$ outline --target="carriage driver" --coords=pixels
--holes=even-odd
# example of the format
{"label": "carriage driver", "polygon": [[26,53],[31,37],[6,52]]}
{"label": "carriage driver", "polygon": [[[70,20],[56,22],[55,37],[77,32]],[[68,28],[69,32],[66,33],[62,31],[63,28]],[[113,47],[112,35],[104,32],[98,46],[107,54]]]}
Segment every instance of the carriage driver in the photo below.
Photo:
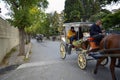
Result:
{"label": "carriage driver", "polygon": [[68,32],[67,34],[67,38],[70,40],[70,44],[72,44],[73,41],[76,40],[76,30],[75,32],[73,25]]}
{"label": "carriage driver", "polygon": [[102,34],[104,31],[101,30],[101,26],[102,24],[101,20],[97,20],[96,23],[93,24],[90,28],[90,36],[96,39],[95,40],[95,41],[98,46],[100,42],[104,36]]}

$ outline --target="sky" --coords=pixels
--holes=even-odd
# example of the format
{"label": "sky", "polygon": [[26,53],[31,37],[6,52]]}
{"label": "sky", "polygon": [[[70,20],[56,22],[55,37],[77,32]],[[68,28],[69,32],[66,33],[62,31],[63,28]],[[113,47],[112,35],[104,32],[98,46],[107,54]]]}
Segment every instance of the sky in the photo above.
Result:
{"label": "sky", "polygon": [[49,3],[48,8],[46,11],[47,13],[51,12],[56,11],[59,13],[63,10],[64,10],[64,4],[65,0],[48,0]]}
{"label": "sky", "polygon": [[[59,13],[64,10],[64,4],[65,0],[48,0],[49,4],[48,7],[45,12],[48,13],[50,13],[56,11]],[[7,18],[8,16],[4,14],[8,13],[8,11],[5,7],[5,5],[3,1],[1,0],[0,1],[0,6],[2,13],[0,13],[1,16],[2,14],[2,17]]]}
{"label": "sky", "polygon": [[105,8],[111,11],[114,9],[116,9],[120,8],[120,2],[115,4],[112,3],[111,5],[107,5]]}
{"label": "sky", "polygon": [[[47,8],[45,12],[47,13],[50,13],[56,11],[59,13],[64,10],[64,6],[65,0],[46,0],[49,2],[48,9]],[[5,7],[5,5],[3,1],[1,0],[0,1],[0,6],[2,13],[0,13],[0,17],[2,14],[2,17],[6,18],[8,16],[4,15],[9,12],[8,11]],[[115,5],[112,4],[112,5],[105,7],[109,10],[116,9],[120,8],[120,3],[116,5]]]}
{"label": "sky", "polygon": [[2,0],[0,0],[0,6],[1,10],[0,17],[6,18],[7,16],[6,15],[8,12],[7,8],[5,8],[5,5]]}

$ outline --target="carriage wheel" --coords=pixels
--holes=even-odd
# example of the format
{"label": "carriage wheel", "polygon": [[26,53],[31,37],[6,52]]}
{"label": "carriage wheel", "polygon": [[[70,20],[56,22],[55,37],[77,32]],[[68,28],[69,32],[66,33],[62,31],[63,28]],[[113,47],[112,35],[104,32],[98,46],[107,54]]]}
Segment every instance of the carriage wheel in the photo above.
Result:
{"label": "carriage wheel", "polygon": [[108,57],[104,59],[101,63],[102,66],[106,66],[104,65],[108,64],[109,59],[108,58]]}
{"label": "carriage wheel", "polygon": [[62,59],[65,59],[66,57],[66,52],[65,45],[61,43],[60,48],[60,55]]}
{"label": "carriage wheel", "polygon": [[79,55],[78,53],[78,64],[80,68],[81,69],[85,69],[87,65],[87,62],[86,58],[84,54],[80,53]]}

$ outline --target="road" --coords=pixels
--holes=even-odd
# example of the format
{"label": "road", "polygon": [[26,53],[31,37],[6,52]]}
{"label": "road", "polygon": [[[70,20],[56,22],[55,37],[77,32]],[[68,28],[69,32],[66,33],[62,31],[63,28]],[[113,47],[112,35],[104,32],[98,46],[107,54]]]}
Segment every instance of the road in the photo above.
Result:
{"label": "road", "polygon": [[[77,61],[77,57],[78,55],[74,52],[73,51],[71,55],[67,55],[66,59],[64,60],[61,59],[59,53],[59,48],[60,42],[58,41],[49,41],[37,42],[36,40],[32,40],[32,54],[31,54],[29,62],[21,65],[15,70],[11,72],[0,77],[0,80],[111,80],[111,76],[110,71],[108,67],[109,66],[102,67],[104,66],[100,66],[99,69],[98,74],[94,75],[93,72],[93,70],[95,66],[96,61],[95,60],[89,61],[88,60],[87,67],[85,70],[81,70],[78,66]],[[116,69],[116,73],[118,78],[118,80],[120,80],[120,71],[117,67]]]}

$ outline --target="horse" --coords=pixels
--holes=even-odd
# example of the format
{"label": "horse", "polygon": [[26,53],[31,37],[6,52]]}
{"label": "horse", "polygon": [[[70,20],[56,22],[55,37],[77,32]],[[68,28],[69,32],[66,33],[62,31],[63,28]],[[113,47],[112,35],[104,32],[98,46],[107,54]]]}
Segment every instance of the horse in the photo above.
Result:
{"label": "horse", "polygon": [[[111,54],[114,55],[119,54],[119,56],[109,56],[110,57],[111,61],[109,66],[110,68],[112,79],[113,80],[117,80],[115,75],[115,71],[116,61],[118,59],[120,59],[120,34],[110,34],[108,35],[107,35],[100,41],[99,48],[98,47],[94,49],[92,49],[89,51],[87,52],[91,52],[94,51],[92,52],[99,51],[97,52],[102,51],[103,51],[105,55],[106,54],[111,55]],[[99,57],[101,58],[97,59],[97,62],[94,70],[94,74],[97,74],[98,67],[103,60],[107,57],[109,57],[107,56],[102,56],[104,57]],[[82,43],[82,47],[85,49],[87,49],[86,46],[87,48],[88,42],[91,43],[88,41]],[[94,46],[95,48],[95,45]]]}
{"label": "horse", "polygon": [[[104,37],[100,43],[99,50],[102,50],[107,49],[103,52],[105,52],[106,55],[106,53],[109,54],[115,54],[113,55],[118,54],[120,54],[120,34],[111,34],[109,35]],[[118,56],[110,56],[111,62],[110,63],[110,67],[109,65],[112,77],[112,80],[117,80],[115,74],[115,70],[116,62],[117,58],[120,59],[120,55]],[[98,73],[97,72],[98,67],[103,60],[106,58],[104,57],[103,57],[99,59],[98,58],[96,66],[94,70],[94,74]]]}

